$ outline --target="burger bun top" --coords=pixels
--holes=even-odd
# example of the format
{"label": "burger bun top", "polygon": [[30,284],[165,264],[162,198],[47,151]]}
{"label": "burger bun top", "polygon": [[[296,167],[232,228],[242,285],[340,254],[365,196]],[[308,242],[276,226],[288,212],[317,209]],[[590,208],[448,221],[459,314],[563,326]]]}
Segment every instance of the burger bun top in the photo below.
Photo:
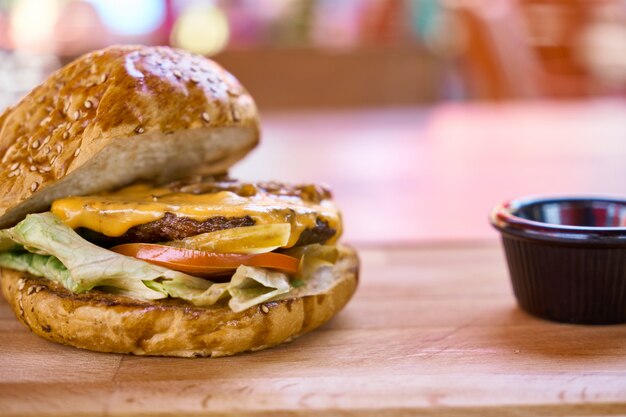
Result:
{"label": "burger bun top", "polygon": [[140,180],[167,181],[196,173],[209,174],[225,172],[229,167],[248,153],[259,142],[259,119],[253,99],[233,76],[209,59],[169,47],[116,46],[86,54],[53,74],[18,103],[0,116],[0,228],[12,226],[29,213],[45,210],[56,199],[70,195],[86,195],[116,188]]}

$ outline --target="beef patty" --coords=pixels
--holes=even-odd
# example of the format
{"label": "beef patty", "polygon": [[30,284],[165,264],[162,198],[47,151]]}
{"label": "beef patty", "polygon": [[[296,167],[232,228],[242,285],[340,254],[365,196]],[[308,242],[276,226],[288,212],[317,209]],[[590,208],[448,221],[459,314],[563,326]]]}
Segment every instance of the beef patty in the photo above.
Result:
{"label": "beef patty", "polygon": [[[86,239],[100,246],[107,247],[128,243],[156,243],[182,239],[199,234],[217,231],[231,228],[255,225],[255,220],[249,216],[233,217],[216,216],[202,221],[184,217],[180,217],[168,212],[161,218],[154,221],[133,227],[119,237],[111,237],[86,228],[81,228],[76,231]],[[224,178],[208,180],[203,178],[175,182],[164,186],[175,192],[181,192],[193,194],[209,193],[227,190],[242,196],[251,196],[260,191],[270,194],[292,196],[317,203],[326,198],[330,198],[330,191],[317,185],[288,185],[277,183],[245,183]],[[325,243],[338,232],[323,220],[317,217],[316,225],[303,231],[295,246],[302,246],[315,243]]]}
{"label": "beef patty", "polygon": [[[110,237],[86,228],[81,228],[76,231],[86,239],[102,247],[110,247],[127,243],[156,243],[182,239],[199,234],[238,227],[251,226],[255,224],[255,220],[248,216],[229,218],[218,216],[202,221],[177,216],[171,213],[167,213],[162,218],[151,222],[133,227],[119,237]],[[304,230],[300,236],[295,246],[302,246],[315,243],[323,244],[336,234],[336,230],[330,227],[326,221],[317,218],[315,227]]]}

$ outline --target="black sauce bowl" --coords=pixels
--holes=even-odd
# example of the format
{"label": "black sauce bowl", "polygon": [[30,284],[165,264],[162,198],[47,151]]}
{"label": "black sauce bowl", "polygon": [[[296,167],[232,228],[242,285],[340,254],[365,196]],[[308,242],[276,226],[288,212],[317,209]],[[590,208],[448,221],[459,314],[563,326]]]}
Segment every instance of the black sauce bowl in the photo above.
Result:
{"label": "black sauce bowl", "polygon": [[509,201],[495,207],[491,212],[490,221],[501,233],[514,293],[521,308],[538,317],[561,322],[588,324],[609,324],[626,322],[626,199],[614,198],[578,197],[565,198],[526,198]]}

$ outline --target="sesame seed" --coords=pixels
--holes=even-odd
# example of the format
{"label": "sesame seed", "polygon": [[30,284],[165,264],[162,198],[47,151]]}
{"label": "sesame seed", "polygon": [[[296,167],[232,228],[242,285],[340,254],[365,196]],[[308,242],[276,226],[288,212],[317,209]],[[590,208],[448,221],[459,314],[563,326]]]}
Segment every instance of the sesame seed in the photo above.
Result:
{"label": "sesame seed", "polygon": [[69,131],[65,131],[62,136],[63,141],[64,140],[67,140],[68,139],[70,135]]}
{"label": "sesame seed", "polygon": [[176,76],[178,78],[182,78],[182,75],[180,71],[178,70],[174,70],[173,72],[174,76]]}
{"label": "sesame seed", "polygon": [[18,290],[22,291],[25,286],[25,280],[22,278],[21,277],[18,281]]}
{"label": "sesame seed", "polygon": [[35,292],[36,288],[35,286],[30,286],[27,291],[27,295],[31,295],[32,294]]}
{"label": "sesame seed", "polygon": [[32,164],[33,162],[33,158],[30,156],[27,157],[28,162]]}
{"label": "sesame seed", "polygon": [[101,75],[98,81],[98,84],[100,84],[104,83],[107,79],[107,77],[108,77],[106,73],[105,73]]}
{"label": "sesame seed", "polygon": [[38,169],[34,166],[32,164],[29,168],[30,171],[33,172],[37,170]]}
{"label": "sesame seed", "polygon": [[39,97],[37,101],[41,104],[42,103],[45,101],[46,97],[47,96],[43,95]]}
{"label": "sesame seed", "polygon": [[51,117],[48,116],[41,120],[40,125],[40,126],[44,126],[50,122],[51,121]]}
{"label": "sesame seed", "polygon": [[50,136],[47,136],[43,139],[42,144],[43,145],[44,145],[48,143],[50,139]]}
{"label": "sesame seed", "polygon": [[135,133],[140,134],[144,133],[145,131],[145,129],[143,127],[139,126],[135,128]]}
{"label": "sesame seed", "polygon": [[90,109],[93,105],[93,104],[90,100],[86,100],[84,104],[84,107],[88,109]]}
{"label": "sesame seed", "polygon": [[51,150],[50,146],[46,145],[42,150],[44,155],[48,155],[51,151]]}
{"label": "sesame seed", "polygon": [[199,77],[198,77],[194,75],[190,77],[190,80],[195,83],[199,83],[200,81]]}
{"label": "sesame seed", "polygon": [[78,120],[80,117],[80,111],[76,110],[73,114],[72,117],[74,120]]}
{"label": "sesame seed", "polygon": [[41,173],[46,173],[51,171],[51,167],[49,166],[45,166],[43,167],[38,171]]}
{"label": "sesame seed", "polygon": [[202,120],[203,120],[207,123],[209,123],[211,122],[211,118],[209,113],[207,112],[203,112],[201,116]]}
{"label": "sesame seed", "polygon": [[232,119],[236,122],[238,122],[240,120],[240,116],[238,110],[236,108],[232,108],[231,111]]}
{"label": "sesame seed", "polygon": [[38,189],[39,185],[39,183],[35,181],[35,182],[32,183],[30,188],[32,192],[36,191]]}
{"label": "sesame seed", "polygon": [[17,170],[15,171],[13,171],[9,172],[8,177],[9,178],[13,178],[11,177],[17,176],[19,171]]}
{"label": "sesame seed", "polygon": [[35,140],[32,144],[33,145],[31,145],[33,149],[35,149],[39,148],[40,144],[40,141],[39,140]]}
{"label": "sesame seed", "polygon": [[82,148],[77,148],[75,152],[74,153],[74,157],[78,157],[79,153],[80,155],[81,149]]}
{"label": "sesame seed", "polygon": [[55,147],[57,154],[60,154],[61,153],[63,149],[63,145],[59,143],[55,145]]}
{"label": "sesame seed", "polygon": [[15,162],[15,163],[11,165],[10,170],[12,171],[18,169],[20,166],[21,165],[20,162]]}
{"label": "sesame seed", "polygon": [[264,303],[261,307],[262,312],[265,314],[269,313],[269,309]]}

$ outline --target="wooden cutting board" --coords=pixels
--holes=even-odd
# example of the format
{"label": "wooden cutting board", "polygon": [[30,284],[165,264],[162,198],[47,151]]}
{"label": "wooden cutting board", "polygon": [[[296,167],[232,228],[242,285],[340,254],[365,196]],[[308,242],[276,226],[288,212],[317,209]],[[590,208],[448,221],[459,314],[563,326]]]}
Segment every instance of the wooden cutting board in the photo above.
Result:
{"label": "wooden cutting board", "polygon": [[182,359],[139,357],[88,352],[54,344],[33,336],[15,319],[4,301],[0,305],[0,415],[75,416],[99,415],[150,416],[207,415],[241,416],[342,415],[348,416],[459,415],[490,416],[580,415],[607,415],[626,414],[626,326],[579,326],[550,323],[529,316],[516,308],[499,245],[460,245],[375,248],[361,248],[363,271],[360,289],[348,307],[326,326],[287,345],[270,350],[222,359]]}

